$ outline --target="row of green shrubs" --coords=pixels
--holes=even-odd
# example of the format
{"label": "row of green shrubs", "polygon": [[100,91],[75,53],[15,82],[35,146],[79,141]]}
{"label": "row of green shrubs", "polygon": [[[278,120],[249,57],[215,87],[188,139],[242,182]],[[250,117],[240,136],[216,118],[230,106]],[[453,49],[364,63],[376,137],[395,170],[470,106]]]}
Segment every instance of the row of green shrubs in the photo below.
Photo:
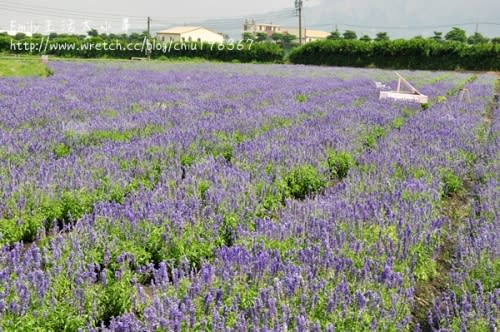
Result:
{"label": "row of green shrubs", "polygon": [[[35,38],[27,38],[20,40],[16,40],[9,36],[0,35],[0,52],[20,54],[39,54],[39,48],[44,54],[69,58],[108,58],[129,59],[133,57],[143,57],[147,55],[145,49],[141,43],[133,44],[139,49],[128,49],[129,40],[114,40],[112,47],[108,41],[104,48],[103,40],[97,37],[82,40],[75,37],[60,37],[49,40],[46,46],[47,39]],[[152,59],[163,58],[199,58],[218,61],[255,62],[283,62],[284,50],[276,44],[266,43],[214,44],[195,42],[178,43],[175,50],[173,44],[166,43],[162,45],[153,43],[150,55]],[[24,43],[38,46],[31,51],[25,49]],[[70,47],[57,47],[62,45],[75,45]],[[99,44],[99,50],[94,47]],[[17,45],[23,46],[21,50]],[[90,45],[94,45],[92,49],[90,49]]]}
{"label": "row of green shrubs", "polygon": [[357,40],[341,40],[328,40],[312,42],[293,50],[289,55],[290,62],[297,64],[317,65],[363,67],[394,68],[429,70],[454,70],[458,69],[471,70],[500,70],[500,44],[485,44],[469,45],[457,42],[439,42],[432,40],[420,39],[383,41],[369,43]]}
{"label": "row of green shrubs", "polygon": [[[362,67],[394,68],[432,70],[500,70],[500,44],[484,44],[468,45],[463,43],[450,41],[440,42],[433,40],[419,38],[408,40],[400,39],[387,41],[369,42],[358,40],[327,40],[312,42],[291,51],[288,57],[289,62],[297,64]],[[174,51],[173,45],[164,45],[165,49],[161,50],[159,44],[155,44],[150,55],[152,59],[171,58],[199,58],[211,60],[230,62],[284,62],[284,50],[278,45],[271,43],[247,43],[214,45],[205,43],[187,42],[184,47]],[[26,50],[13,49],[12,45],[17,43],[41,45],[43,53],[50,55],[70,58],[74,57],[83,58],[114,58],[129,59],[133,57],[146,57],[145,50],[125,50],[129,41],[120,39],[113,41],[115,50],[108,49],[104,50],[91,49],[84,47],[91,44],[95,45],[104,42],[98,36],[83,40],[75,37],[59,37],[49,40],[49,44],[45,47],[46,39],[36,38],[28,38],[16,40],[9,36],[0,35],[0,52],[23,54],[40,54],[38,48],[32,51]],[[56,45],[74,45],[74,49],[66,48],[57,48]],[[116,43],[121,45],[121,50],[116,47]]]}

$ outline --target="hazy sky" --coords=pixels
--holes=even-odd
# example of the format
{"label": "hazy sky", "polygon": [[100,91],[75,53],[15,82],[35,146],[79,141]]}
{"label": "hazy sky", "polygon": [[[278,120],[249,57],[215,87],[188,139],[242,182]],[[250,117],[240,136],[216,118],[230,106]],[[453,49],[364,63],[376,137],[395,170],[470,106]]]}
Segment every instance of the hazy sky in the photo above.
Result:
{"label": "hazy sky", "polygon": [[[0,30],[22,30],[44,32],[50,30],[84,32],[90,27],[111,32],[140,31],[146,29],[146,16],[151,16],[153,20],[153,31],[181,24],[203,24],[213,29],[238,37],[244,18],[254,17],[259,21],[279,23],[288,26],[296,24],[297,19],[294,15],[294,0],[257,0],[247,1],[225,0],[153,0],[133,1],[107,0],[68,1],[62,0],[0,0]],[[305,0],[304,24],[311,29],[330,31],[337,25],[341,32],[347,29],[355,30],[359,35],[366,34],[373,36],[378,31],[387,31],[392,37],[408,37],[418,35],[431,35],[433,30],[446,31],[453,25],[464,23],[472,23],[460,26],[471,33],[476,29],[475,22],[479,22],[479,31],[490,36],[500,36],[500,0],[416,0],[412,1],[392,0]],[[203,21],[216,18],[220,19],[208,23]]]}

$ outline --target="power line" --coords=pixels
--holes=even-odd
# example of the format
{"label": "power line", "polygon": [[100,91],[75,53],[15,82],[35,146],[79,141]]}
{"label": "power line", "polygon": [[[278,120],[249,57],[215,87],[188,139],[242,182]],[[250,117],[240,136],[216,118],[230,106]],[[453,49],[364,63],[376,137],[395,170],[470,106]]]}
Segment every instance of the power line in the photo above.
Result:
{"label": "power line", "polygon": [[[11,11],[25,13],[27,12],[35,14],[44,14],[59,17],[63,16],[67,17],[94,18],[99,19],[106,19],[110,20],[112,19],[135,18],[143,20],[145,15],[143,16],[121,14],[74,10],[65,9],[33,5],[20,2],[12,2],[8,0],[0,0],[0,8],[5,7]],[[178,16],[156,17],[160,20],[172,20],[176,19],[197,20],[221,20],[242,19],[246,17],[268,17],[286,14],[291,12],[291,8],[284,8],[265,14],[242,15],[238,16],[229,16],[220,18],[197,16]]]}
{"label": "power line", "polygon": [[[336,23],[336,25],[357,28],[374,29],[397,30],[402,30],[425,29],[429,29],[448,28],[454,26],[460,26],[477,25],[475,24],[483,25],[487,25],[500,26],[500,22],[466,22],[462,23],[453,23],[438,25],[432,25],[410,26],[387,26],[365,25],[360,25],[345,23]],[[309,25],[312,26],[317,27],[332,26],[332,23],[320,23],[316,24]]]}

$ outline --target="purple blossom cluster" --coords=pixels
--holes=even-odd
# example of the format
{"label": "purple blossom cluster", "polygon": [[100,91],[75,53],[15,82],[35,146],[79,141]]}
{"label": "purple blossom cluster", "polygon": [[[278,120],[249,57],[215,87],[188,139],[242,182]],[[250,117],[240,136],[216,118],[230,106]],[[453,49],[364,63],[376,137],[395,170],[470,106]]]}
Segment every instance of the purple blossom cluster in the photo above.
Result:
{"label": "purple blossom cluster", "polygon": [[[499,311],[498,280],[491,277],[498,269],[498,173],[498,110],[487,120],[494,77],[481,74],[473,83],[470,74],[415,72],[403,72],[425,94],[448,97],[422,111],[419,106],[379,100],[373,79],[395,85],[389,73],[378,70],[269,65],[108,65],[60,63],[52,64],[55,75],[45,79],[0,79],[0,329],[15,329],[141,331],[213,330],[218,331],[357,331],[418,330],[426,326],[439,329],[497,328]],[[445,171],[470,182],[478,178],[467,220],[456,225],[443,206],[449,201]],[[325,187],[303,199],[280,194],[289,170],[301,165],[311,165],[325,181]],[[330,179],[327,151],[342,151],[353,156],[355,162],[344,179]],[[449,275],[450,286],[432,299],[432,307],[421,307],[419,289],[438,280],[442,274]],[[450,238],[454,238],[452,268],[444,272],[439,258]],[[452,92],[464,84],[472,92],[473,103],[461,102]],[[367,144],[367,137],[377,131],[376,144]]]}

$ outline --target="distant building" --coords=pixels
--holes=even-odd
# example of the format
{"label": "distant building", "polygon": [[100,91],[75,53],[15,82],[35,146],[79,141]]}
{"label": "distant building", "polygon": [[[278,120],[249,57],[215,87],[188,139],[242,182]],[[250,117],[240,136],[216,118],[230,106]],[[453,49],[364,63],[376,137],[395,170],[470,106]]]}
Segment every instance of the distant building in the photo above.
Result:
{"label": "distant building", "polygon": [[[243,33],[250,33],[254,35],[258,33],[265,33],[269,36],[275,33],[288,34],[293,35],[299,38],[299,28],[292,28],[282,27],[281,25],[269,23],[258,23],[253,20],[245,20],[243,27]],[[326,39],[330,34],[329,32],[304,28],[302,32],[302,41],[305,43],[320,40]]]}
{"label": "distant building", "polygon": [[278,25],[270,23],[269,24],[265,23],[256,23],[254,20],[250,21],[246,20],[243,27],[243,32],[246,33],[256,34],[259,33],[265,33],[270,36],[274,33],[282,33],[280,24]]}
{"label": "distant building", "polygon": [[157,32],[157,39],[161,42],[195,42],[220,43],[224,43],[224,36],[221,34],[199,26],[180,26]]}
{"label": "distant building", "polygon": [[[321,31],[319,30],[315,30],[304,28],[302,31],[302,40],[305,44],[306,43],[319,40],[325,40],[330,34],[330,32]],[[299,35],[299,29],[297,28],[290,28],[286,30],[288,34],[296,35],[298,39]]]}

